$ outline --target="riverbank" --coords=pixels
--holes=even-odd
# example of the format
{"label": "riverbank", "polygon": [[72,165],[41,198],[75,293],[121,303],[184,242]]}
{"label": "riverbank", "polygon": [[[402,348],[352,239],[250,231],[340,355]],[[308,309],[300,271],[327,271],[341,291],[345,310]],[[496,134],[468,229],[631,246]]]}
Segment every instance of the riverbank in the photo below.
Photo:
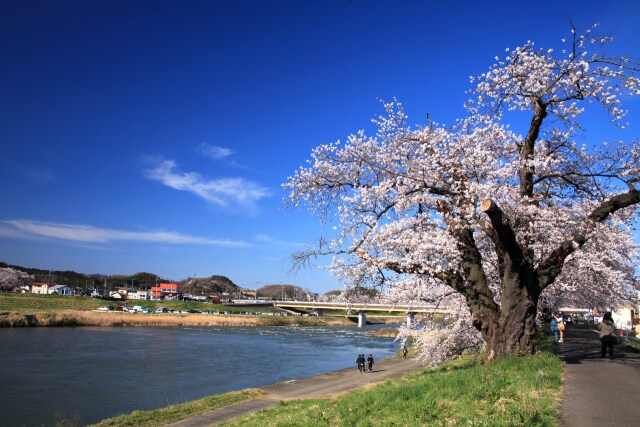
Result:
{"label": "riverbank", "polygon": [[[271,306],[252,307],[251,311],[257,314],[243,314],[246,307],[178,301],[107,301],[94,298],[28,294],[0,293],[0,327],[49,327],[72,326],[101,326],[106,327],[129,326],[175,326],[198,327],[231,326],[333,326],[350,325],[358,321],[355,316],[348,317],[344,314],[316,316],[275,316],[283,312]],[[159,306],[177,311],[173,313],[149,314],[114,311],[98,311],[98,308],[106,305],[113,309],[134,303],[154,312]],[[398,324],[404,322],[405,318],[401,316],[370,316],[368,320],[375,324]],[[218,314],[178,313],[178,311],[209,311],[228,314]]]}
{"label": "riverbank", "polygon": [[[118,327],[134,326],[151,327],[209,327],[232,326],[286,326],[293,327],[316,326],[339,326],[354,325],[353,321],[345,317],[335,316],[311,316],[307,317],[297,316],[241,315],[203,314],[180,314],[174,313],[150,314],[115,312],[60,310],[61,311],[26,313],[10,312],[0,312],[0,327],[54,327],[77,326]],[[389,324],[397,323],[399,319],[388,316],[388,318],[372,318],[376,323]]]}
{"label": "riverbank", "polygon": [[343,369],[293,381],[278,383],[255,390],[261,394],[215,410],[192,412],[178,405],[154,411],[141,411],[104,420],[93,427],[163,426],[168,427],[196,427],[221,423],[226,426],[303,425],[439,425],[533,425],[560,426],[559,407],[563,369],[562,363],[557,356],[546,352],[527,358],[518,357],[506,358],[490,364],[481,363],[478,359],[470,357],[446,363],[437,369],[425,369],[410,359],[393,358],[377,362],[371,373],[361,374],[354,368]]}
{"label": "riverbank", "polygon": [[[376,362],[372,371],[362,375],[354,367],[320,374],[291,381],[281,382],[255,389],[212,396],[193,402],[163,408],[153,411],[140,411],[103,420],[91,427],[122,427],[129,426],[146,427],[162,425],[168,427],[197,427],[219,423],[275,406],[282,402],[304,399],[321,399],[344,395],[358,389],[363,389],[423,368],[413,360],[403,359],[395,357]],[[206,410],[207,399],[217,402],[226,398],[227,395],[242,401]],[[247,394],[237,395],[244,392]]]}

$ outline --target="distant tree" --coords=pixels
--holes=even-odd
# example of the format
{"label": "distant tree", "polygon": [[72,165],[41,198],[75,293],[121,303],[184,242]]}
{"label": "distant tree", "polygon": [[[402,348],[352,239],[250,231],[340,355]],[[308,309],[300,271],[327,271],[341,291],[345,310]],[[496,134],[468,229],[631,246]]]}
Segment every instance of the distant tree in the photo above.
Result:
{"label": "distant tree", "polygon": [[0,268],[0,290],[6,291],[14,288],[18,286],[31,286],[34,280],[34,277],[22,271],[11,268]]}
{"label": "distant tree", "polygon": [[[449,356],[462,349],[486,345],[488,359],[513,354],[531,355],[539,302],[547,296],[561,297],[576,304],[609,306],[635,295],[634,263],[638,256],[629,225],[637,221],[640,198],[640,145],[637,141],[579,145],[585,123],[580,121],[586,104],[599,104],[613,122],[623,127],[626,112],[621,106],[621,98],[640,94],[639,62],[607,54],[602,48],[612,39],[594,34],[592,28],[581,34],[574,30],[561,51],[536,48],[532,42],[511,50],[485,73],[471,81],[477,83],[467,104],[468,116],[449,128],[430,121],[418,129],[410,129],[401,103],[386,103],[387,115],[376,119],[377,135],[368,137],[362,130],[345,141],[315,148],[309,167],[299,169],[286,183],[291,207],[303,203],[326,221],[337,220],[337,237],[293,258],[300,265],[317,256],[333,255],[333,271],[350,285],[383,285],[391,288],[389,295],[403,302],[420,301],[445,305],[452,313],[447,334],[424,344],[424,349],[443,349]],[[530,117],[521,136],[515,132],[524,114]]]}

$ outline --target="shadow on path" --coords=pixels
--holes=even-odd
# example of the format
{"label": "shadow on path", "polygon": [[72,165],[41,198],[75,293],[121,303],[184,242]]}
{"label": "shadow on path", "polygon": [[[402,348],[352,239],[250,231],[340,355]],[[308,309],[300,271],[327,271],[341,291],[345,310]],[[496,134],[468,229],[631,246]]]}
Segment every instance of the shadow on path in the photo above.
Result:
{"label": "shadow on path", "polygon": [[634,426],[640,425],[640,406],[637,401],[640,396],[640,355],[625,348],[623,344],[614,346],[615,359],[601,358],[601,344],[598,338],[598,334],[589,327],[582,325],[569,325],[565,332],[564,343],[558,343],[558,354],[566,363],[566,375],[564,383],[563,401],[560,407],[563,419],[563,426],[570,427]]}

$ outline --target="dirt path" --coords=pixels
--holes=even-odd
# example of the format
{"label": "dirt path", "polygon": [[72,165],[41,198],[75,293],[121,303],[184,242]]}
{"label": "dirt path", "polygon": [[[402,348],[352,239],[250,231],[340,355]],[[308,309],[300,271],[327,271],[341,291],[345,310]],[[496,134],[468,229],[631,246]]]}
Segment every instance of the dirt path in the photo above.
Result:
{"label": "dirt path", "polygon": [[242,402],[171,424],[166,427],[199,427],[219,423],[237,417],[247,415],[274,406],[281,401],[301,399],[327,398],[369,386],[389,379],[398,377],[422,367],[411,359],[394,358],[375,363],[372,373],[360,374],[355,367],[332,372],[325,373],[302,379],[278,383],[260,388],[268,393],[264,398]]}

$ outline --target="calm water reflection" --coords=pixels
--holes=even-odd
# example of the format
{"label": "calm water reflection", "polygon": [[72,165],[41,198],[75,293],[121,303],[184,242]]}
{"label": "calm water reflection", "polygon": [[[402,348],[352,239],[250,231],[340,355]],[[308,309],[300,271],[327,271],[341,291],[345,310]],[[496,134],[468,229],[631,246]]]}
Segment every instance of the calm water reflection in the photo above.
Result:
{"label": "calm water reflection", "polygon": [[392,355],[398,346],[392,339],[372,338],[369,333],[376,327],[361,329],[355,327],[341,328],[315,327],[296,328],[275,327],[217,328],[40,328],[0,329],[0,425],[5,426],[30,426],[53,425],[55,412],[69,419],[78,416],[84,425],[112,416],[140,409],[153,409],[214,394],[304,377],[353,365],[357,353],[371,353],[378,359]]}

